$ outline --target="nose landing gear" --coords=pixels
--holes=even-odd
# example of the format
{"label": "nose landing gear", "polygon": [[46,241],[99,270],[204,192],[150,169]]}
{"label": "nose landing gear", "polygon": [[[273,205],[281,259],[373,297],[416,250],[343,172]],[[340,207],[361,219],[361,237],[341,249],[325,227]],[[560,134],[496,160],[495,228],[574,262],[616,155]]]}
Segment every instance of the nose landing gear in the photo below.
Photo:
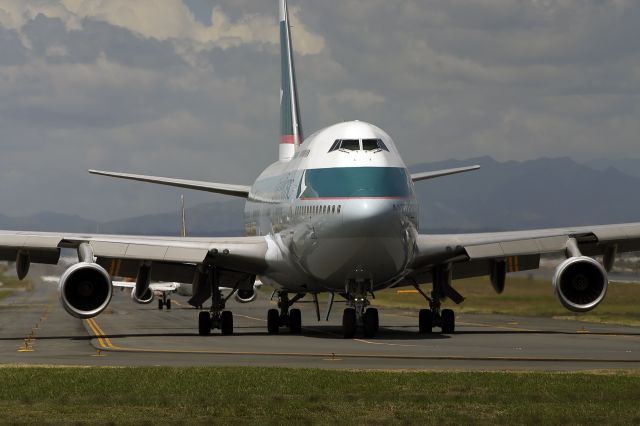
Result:
{"label": "nose landing gear", "polygon": [[362,324],[363,334],[365,338],[372,338],[377,334],[379,327],[379,317],[377,308],[369,308],[370,303],[367,297],[368,293],[373,295],[371,281],[367,280],[363,281],[358,281],[350,280],[346,287],[346,295],[348,307],[344,310],[342,324],[344,338],[348,339],[354,337],[356,333],[358,324]]}

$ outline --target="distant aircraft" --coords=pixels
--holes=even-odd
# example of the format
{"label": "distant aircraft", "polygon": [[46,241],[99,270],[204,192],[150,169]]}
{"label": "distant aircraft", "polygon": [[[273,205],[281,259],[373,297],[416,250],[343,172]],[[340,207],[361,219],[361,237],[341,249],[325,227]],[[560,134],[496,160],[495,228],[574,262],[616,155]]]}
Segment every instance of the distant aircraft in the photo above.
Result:
{"label": "distant aircraft", "polygon": [[[286,0],[279,0],[282,77],[281,95],[281,137],[278,160],[261,173],[252,186],[235,185],[92,170],[91,173],[246,198],[245,216],[246,238],[183,238],[0,231],[0,259],[15,260],[19,278],[26,276],[30,263],[57,263],[62,248],[76,248],[80,262],[68,268],[59,281],[61,305],[75,318],[93,318],[108,306],[113,292],[112,276],[135,278],[137,294],[143,294],[152,281],[193,283],[192,305],[199,306],[211,299],[210,308],[199,313],[199,333],[207,336],[214,327],[226,335],[233,333],[233,316],[220,289],[224,286],[243,292],[252,290],[257,276],[277,291],[278,307],[267,312],[267,330],[273,334],[286,325],[293,334],[301,332],[301,311],[292,307],[306,294],[329,293],[331,302],[336,293],[348,302],[341,319],[344,338],[352,338],[360,327],[365,337],[373,337],[379,328],[378,310],[370,306],[370,297],[380,289],[410,285],[424,295],[426,307],[419,311],[419,333],[431,333],[434,326],[449,334],[455,332],[455,312],[440,305],[447,298],[458,304],[464,299],[452,286],[452,279],[488,275],[496,292],[503,292],[507,272],[537,269],[541,253],[564,253],[567,258],[557,268],[552,282],[556,295],[565,307],[578,313],[593,309],[604,299],[608,285],[608,275],[617,253],[640,250],[640,223],[496,233],[445,235],[418,234],[418,204],[414,189],[415,182],[478,169],[478,166],[410,174],[405,166],[391,137],[378,127],[361,121],[342,122],[318,131],[304,139],[297,93],[291,36]],[[432,282],[431,294],[425,293],[419,285]],[[587,256],[603,254],[603,265]]]}

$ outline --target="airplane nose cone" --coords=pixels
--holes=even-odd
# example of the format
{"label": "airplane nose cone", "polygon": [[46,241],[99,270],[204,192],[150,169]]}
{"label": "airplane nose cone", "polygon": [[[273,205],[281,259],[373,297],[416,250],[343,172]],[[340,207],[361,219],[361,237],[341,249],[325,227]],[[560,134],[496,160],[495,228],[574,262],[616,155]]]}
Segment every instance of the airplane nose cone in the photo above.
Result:
{"label": "airplane nose cone", "polygon": [[352,199],[342,204],[340,223],[330,228],[318,229],[316,246],[308,264],[310,272],[317,277],[324,280],[335,280],[338,284],[350,279],[365,277],[377,285],[387,282],[403,271],[412,256],[415,234],[415,228],[399,207],[401,201],[393,199]]}
{"label": "airplane nose cone", "polygon": [[354,237],[399,237],[401,229],[400,222],[400,218],[397,213],[393,200],[366,199],[350,201],[343,208],[342,226],[344,234]]}

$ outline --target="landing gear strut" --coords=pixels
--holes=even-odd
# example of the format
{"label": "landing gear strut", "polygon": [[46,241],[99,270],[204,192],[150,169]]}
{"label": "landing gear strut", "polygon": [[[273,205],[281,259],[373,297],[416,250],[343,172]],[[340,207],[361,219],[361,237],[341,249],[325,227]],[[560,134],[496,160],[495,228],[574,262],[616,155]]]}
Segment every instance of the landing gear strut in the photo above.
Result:
{"label": "landing gear strut", "polygon": [[453,310],[449,309],[441,309],[441,304],[444,299],[448,298],[458,304],[465,300],[456,290],[451,287],[451,264],[435,266],[432,272],[433,276],[433,289],[431,293],[431,297],[427,296],[416,284],[416,288],[425,298],[429,304],[429,309],[421,309],[419,312],[419,332],[422,334],[431,334],[434,326],[441,328],[443,334],[453,334],[455,331],[455,314]]}
{"label": "landing gear strut", "polygon": [[291,334],[301,334],[301,311],[298,309],[289,309],[293,304],[305,296],[305,293],[298,293],[291,300],[287,292],[280,291],[277,292],[278,300],[278,309],[271,309],[268,311],[267,322],[268,334],[278,334],[280,327],[288,326]]}
{"label": "landing gear strut", "polygon": [[358,324],[362,324],[363,332],[364,337],[369,338],[374,337],[379,328],[379,317],[377,309],[368,307],[370,303],[367,298],[368,293],[372,293],[372,289],[371,282],[367,280],[361,281],[350,280],[346,287],[346,295],[348,306],[343,313],[342,325],[344,338],[354,338]]}
{"label": "landing gear strut", "polygon": [[214,267],[210,267],[205,271],[200,273],[199,281],[204,280],[211,290],[211,307],[209,311],[200,311],[198,319],[198,329],[200,335],[209,335],[212,329],[220,329],[222,335],[233,335],[233,315],[231,311],[225,310],[225,306],[226,300],[223,296],[220,290],[220,282],[219,273]]}

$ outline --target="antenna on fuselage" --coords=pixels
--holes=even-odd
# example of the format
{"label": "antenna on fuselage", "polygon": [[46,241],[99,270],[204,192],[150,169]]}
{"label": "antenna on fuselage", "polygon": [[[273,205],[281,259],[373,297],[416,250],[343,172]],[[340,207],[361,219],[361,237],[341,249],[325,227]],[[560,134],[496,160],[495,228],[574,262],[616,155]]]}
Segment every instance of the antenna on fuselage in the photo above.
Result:
{"label": "antenna on fuselage", "polygon": [[181,196],[181,237],[185,238],[187,234],[186,225],[186,218],[185,209],[184,196],[182,193]]}
{"label": "antenna on fuselage", "polygon": [[284,161],[290,160],[294,155],[303,140],[303,135],[298,98],[297,87],[293,54],[293,48],[287,2],[286,0],[280,0],[280,35],[281,57],[281,82],[280,101],[281,123],[281,138],[279,152],[279,160]]}

